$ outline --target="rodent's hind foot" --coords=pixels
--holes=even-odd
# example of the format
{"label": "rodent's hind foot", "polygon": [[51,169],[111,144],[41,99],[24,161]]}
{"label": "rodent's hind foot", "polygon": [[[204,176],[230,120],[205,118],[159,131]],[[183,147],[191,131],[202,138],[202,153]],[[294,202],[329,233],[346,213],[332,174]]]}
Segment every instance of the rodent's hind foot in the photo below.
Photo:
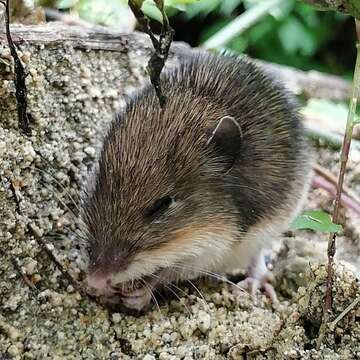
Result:
{"label": "rodent's hind foot", "polygon": [[254,259],[248,269],[247,277],[243,280],[237,283],[237,287],[239,287],[249,292],[251,296],[255,296],[257,290],[262,290],[271,301],[275,305],[279,303],[274,287],[271,284],[273,277],[272,272],[268,268],[265,261],[265,257],[263,252],[260,252],[257,258]]}

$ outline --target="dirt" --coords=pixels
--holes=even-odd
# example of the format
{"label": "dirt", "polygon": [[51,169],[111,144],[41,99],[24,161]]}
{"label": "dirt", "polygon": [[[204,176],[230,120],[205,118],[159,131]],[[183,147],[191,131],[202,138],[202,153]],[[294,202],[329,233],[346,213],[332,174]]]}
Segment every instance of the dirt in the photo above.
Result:
{"label": "dirt", "polygon": [[[336,320],[327,330],[320,350],[316,351],[315,347],[321,320],[324,289],[327,234],[299,231],[287,234],[273,249],[275,284],[281,302],[275,309],[260,292],[255,298],[235,291],[226,283],[196,282],[201,295],[192,286],[184,286],[172,300],[165,301],[144,315],[135,317],[100,305],[80,294],[61,273],[38,244],[29,226],[48,244],[50,249],[73,277],[81,281],[86,264],[84,245],[76,236],[79,196],[96,158],[103,137],[115,111],[124,104],[123,96],[135,89],[144,78],[148,48],[130,46],[122,51],[83,51],[63,42],[50,47],[31,44],[22,45],[21,57],[28,70],[29,108],[32,118],[32,136],[23,135],[18,128],[12,78],[12,64],[8,48],[0,42],[0,359],[7,359],[221,359],[360,359],[360,304],[347,312],[346,308],[360,296],[357,279],[360,274],[360,219],[348,209],[341,212],[346,224],[338,240],[332,321]],[[312,190],[305,208],[331,210],[332,199],[323,190]],[[360,194],[360,157],[354,153],[350,160],[346,184]],[[338,153],[314,143],[319,163],[336,173]]]}

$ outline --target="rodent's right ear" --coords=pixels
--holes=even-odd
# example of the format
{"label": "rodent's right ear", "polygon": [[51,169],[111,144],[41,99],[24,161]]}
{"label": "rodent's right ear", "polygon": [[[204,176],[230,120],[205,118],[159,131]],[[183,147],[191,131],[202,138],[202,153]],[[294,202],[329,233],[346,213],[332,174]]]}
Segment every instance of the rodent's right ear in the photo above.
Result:
{"label": "rodent's right ear", "polygon": [[240,126],[234,118],[230,116],[223,116],[219,121],[212,133],[206,145],[214,145],[216,150],[219,154],[219,156],[226,158],[226,171],[230,170],[237,158],[239,154],[241,145],[242,137],[242,131]]}

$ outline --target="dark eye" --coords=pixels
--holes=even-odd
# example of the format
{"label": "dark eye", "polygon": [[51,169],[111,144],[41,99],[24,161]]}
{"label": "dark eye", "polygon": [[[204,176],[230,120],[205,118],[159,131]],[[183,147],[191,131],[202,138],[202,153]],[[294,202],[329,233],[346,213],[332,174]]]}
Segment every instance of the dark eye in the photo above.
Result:
{"label": "dark eye", "polygon": [[165,196],[165,197],[158,199],[148,208],[147,208],[145,212],[146,216],[151,217],[155,215],[159,214],[166,210],[172,203],[173,202],[173,198],[169,196]]}

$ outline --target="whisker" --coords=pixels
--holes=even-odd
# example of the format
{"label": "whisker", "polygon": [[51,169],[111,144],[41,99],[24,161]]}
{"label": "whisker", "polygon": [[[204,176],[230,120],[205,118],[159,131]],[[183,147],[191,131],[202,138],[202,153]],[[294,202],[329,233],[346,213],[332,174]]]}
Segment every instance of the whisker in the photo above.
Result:
{"label": "whisker", "polygon": [[60,183],[51,173],[43,169],[37,168],[39,167],[34,167],[34,169],[42,173],[46,174],[52,178],[55,182],[69,197],[71,201],[77,210],[79,212],[80,212],[80,208],[79,207],[70,193],[65,187],[65,186]]}
{"label": "whisker", "polygon": [[[171,286],[175,285],[171,283],[166,283],[158,276],[154,274],[150,275],[153,277],[156,277],[160,283],[174,295],[184,307],[190,316],[192,315],[191,311],[189,309],[186,305],[186,304],[181,302],[181,298],[178,295],[170,286]],[[184,291],[182,290],[187,296],[189,295]],[[177,289],[179,289],[181,290],[180,288]]]}
{"label": "whisker", "polygon": [[163,314],[162,313],[159,305],[153,292],[144,279],[139,279],[143,284],[146,288],[150,295],[156,305],[157,309],[159,312],[162,318],[163,318]]}
{"label": "whisker", "polygon": [[[203,301],[204,301],[205,307],[205,308],[207,307],[209,311],[210,309],[210,308],[203,295],[197,287],[188,279],[187,281],[193,286],[200,295]],[[188,294],[176,285],[174,283],[173,286],[176,286],[174,287],[181,291],[188,297]],[[168,262],[168,268],[172,269],[171,268],[171,265],[168,261],[167,264]]]}
{"label": "whisker", "polygon": [[[78,231],[79,232],[85,233],[84,232],[85,225],[83,220],[77,213],[76,215],[74,211],[61,197],[62,193],[57,193],[57,191],[50,187],[48,183],[43,179],[41,179],[40,182],[43,186],[50,190],[53,196],[63,207],[68,213],[73,223],[79,230],[75,231],[69,227],[67,227],[69,231],[73,234],[78,238],[86,241],[87,237],[84,235],[79,235]],[[43,173],[51,177],[51,178],[63,191],[68,197],[70,199],[70,203],[74,206],[76,210],[80,213],[80,208],[75,201],[68,190],[49,172],[40,168],[34,167],[35,170],[41,173]]]}
{"label": "whisker", "polygon": [[226,278],[226,277],[216,273],[214,273],[208,270],[194,267],[187,266],[183,264],[173,264],[170,266],[183,270],[189,270],[201,273],[208,276],[212,277],[218,280],[220,280],[233,286],[240,290],[242,292],[246,294],[248,294],[248,292],[237,284]]}
{"label": "whisker", "polygon": [[79,219],[78,218],[78,217],[70,207],[55,193],[53,195],[56,199],[56,200],[60,202],[75,220]]}
{"label": "whisker", "polygon": [[159,289],[154,288],[153,292],[155,296],[155,292],[158,296],[160,296],[164,304],[165,302],[166,304],[166,299],[161,292],[162,291],[157,290]]}
{"label": "whisker", "polygon": [[202,302],[203,302],[206,309],[210,312],[210,307],[205,298],[199,289],[189,278],[187,281],[195,290],[200,296],[202,300]]}
{"label": "whisker", "polygon": [[[188,296],[188,294],[182,289],[175,284],[170,282],[168,283],[166,283],[172,286],[177,290],[183,293],[183,295]],[[164,280],[161,279],[160,276],[153,274],[151,275],[149,276],[151,276],[158,279],[158,281],[162,283],[163,284],[165,283]]]}

